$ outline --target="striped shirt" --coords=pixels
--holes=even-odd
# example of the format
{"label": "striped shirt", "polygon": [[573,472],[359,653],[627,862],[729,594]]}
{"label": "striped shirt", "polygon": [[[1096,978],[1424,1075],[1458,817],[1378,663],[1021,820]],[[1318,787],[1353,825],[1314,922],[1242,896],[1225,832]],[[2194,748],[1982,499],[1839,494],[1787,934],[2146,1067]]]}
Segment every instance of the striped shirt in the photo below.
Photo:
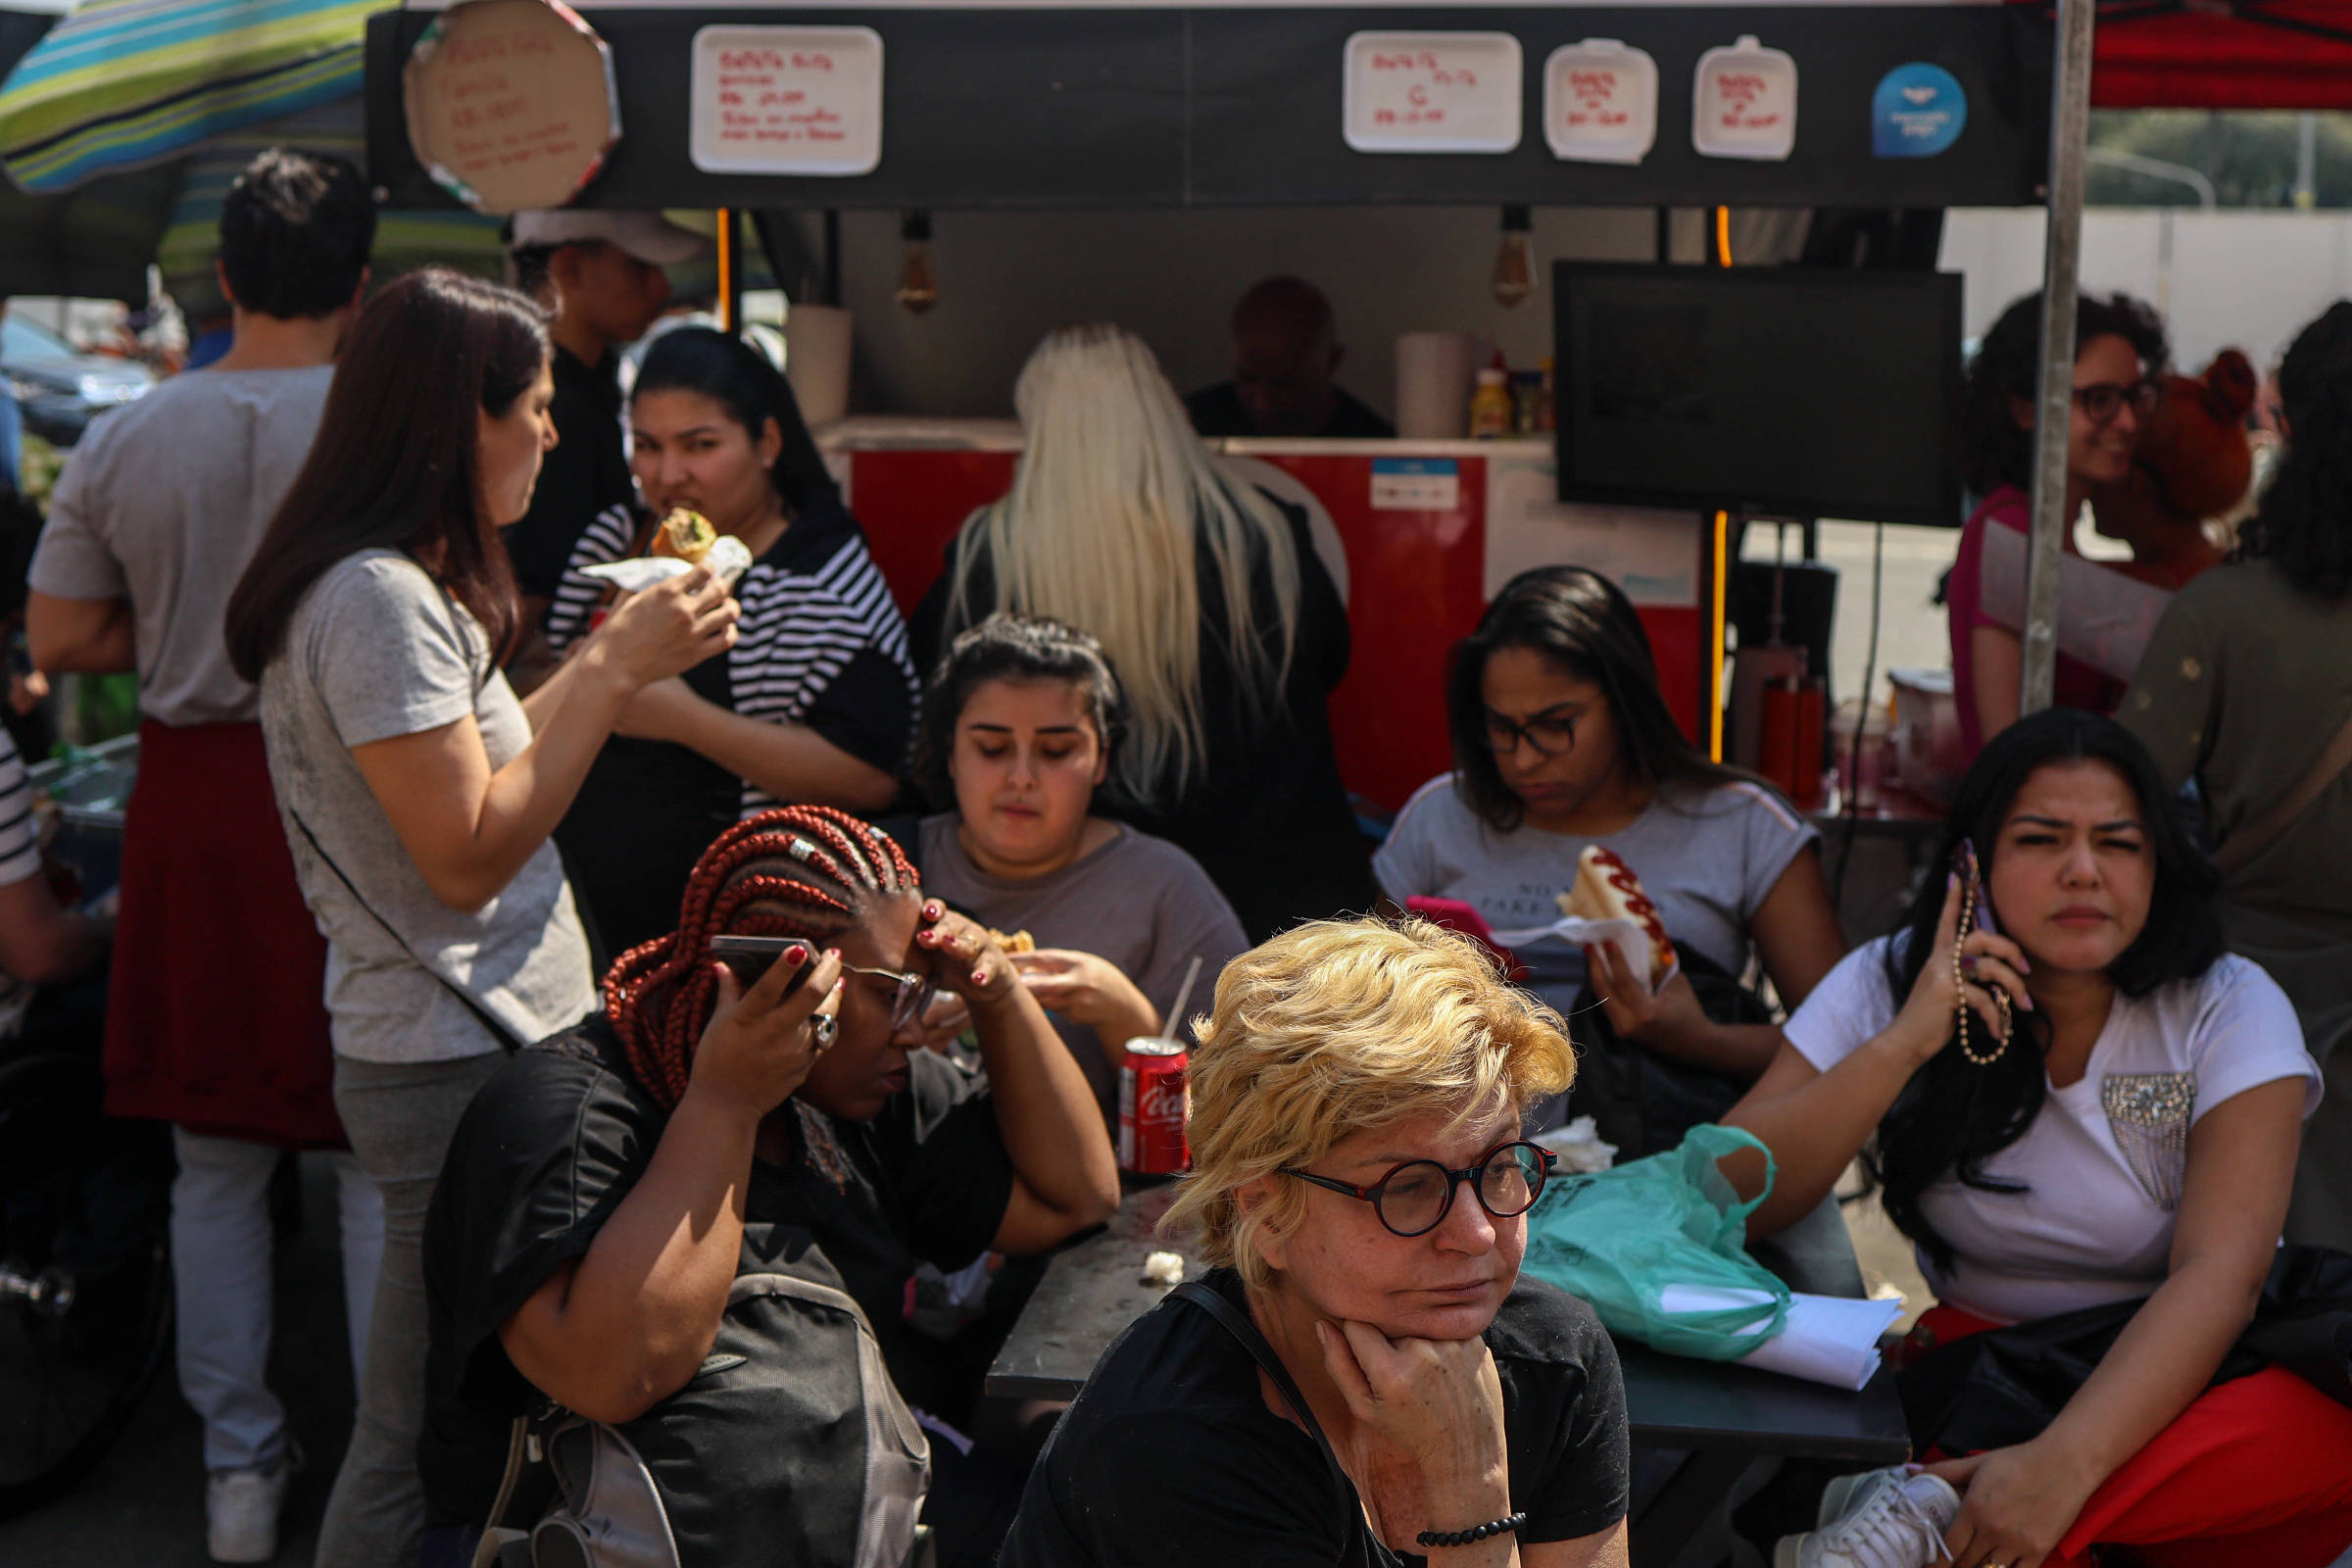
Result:
{"label": "striped shirt", "polygon": [[[40,874],[43,868],[32,810],[32,790],[14,741],[5,729],[0,729],[0,886],[14,885]],[[12,1039],[20,1033],[37,988],[0,972],[0,1039]]]}
{"label": "striped shirt", "polygon": [[[729,705],[736,713],[787,724],[810,723],[835,744],[889,772],[897,772],[921,690],[902,617],[854,519],[835,503],[809,508],[735,587],[741,612],[737,641],[728,656]],[[634,520],[625,508],[613,507],[591,521],[575,546],[546,619],[547,642],[560,655],[582,634],[609,586],[583,568],[628,557],[638,541]],[[905,723],[887,726],[899,732],[895,746],[834,735],[811,716],[822,698],[863,653],[877,655],[895,670],[906,699]],[[745,781],[740,809],[747,815],[778,804],[774,796]]]}
{"label": "striped shirt", "polygon": [[13,741],[5,729],[0,729],[0,886],[14,885],[40,873],[42,866],[32,812],[32,794],[25,769]]}

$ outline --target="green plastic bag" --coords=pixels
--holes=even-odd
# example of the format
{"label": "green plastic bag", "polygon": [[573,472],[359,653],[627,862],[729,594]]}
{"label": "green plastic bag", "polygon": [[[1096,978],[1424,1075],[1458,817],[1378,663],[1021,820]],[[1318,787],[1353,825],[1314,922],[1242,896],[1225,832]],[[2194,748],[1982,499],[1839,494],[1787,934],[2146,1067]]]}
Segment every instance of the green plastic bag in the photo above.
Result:
{"label": "green plastic bag", "polygon": [[[1749,1133],[1703,1123],[1692,1128],[1679,1148],[1592,1174],[1553,1179],[1530,1214],[1523,1270],[1590,1301],[1609,1330],[1672,1353],[1713,1360],[1738,1360],[1783,1331],[1791,1298],[1788,1288],[1744,1250],[1744,1221],[1770,1190],[1776,1169],[1769,1150]],[[1770,1298],[1711,1310],[1665,1312],[1661,1295],[1672,1285],[1752,1291]],[[1766,1183],[1754,1200],[1741,1202],[1715,1163],[1726,1154],[1752,1148],[1765,1153]]]}

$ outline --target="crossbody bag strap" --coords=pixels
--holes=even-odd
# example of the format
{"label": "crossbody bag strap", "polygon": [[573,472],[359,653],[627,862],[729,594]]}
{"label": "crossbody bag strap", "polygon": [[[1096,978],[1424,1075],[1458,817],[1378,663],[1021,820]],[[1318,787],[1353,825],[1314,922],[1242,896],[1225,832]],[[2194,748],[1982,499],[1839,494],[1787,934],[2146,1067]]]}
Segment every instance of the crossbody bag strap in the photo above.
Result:
{"label": "crossbody bag strap", "polygon": [[457,998],[509,1054],[520,1050],[526,1043],[461,987],[419,956],[393,926],[369,905],[291,806],[285,806],[285,812],[318,858],[343,885],[353,900],[392,940],[410,959]]}
{"label": "crossbody bag strap", "polygon": [[2294,825],[2326,790],[2352,765],[2352,717],[2347,718],[2308,772],[2283,799],[2229,838],[2211,857],[2214,866],[2226,876],[2247,865]]}
{"label": "crossbody bag strap", "polygon": [[1301,1426],[1316,1444],[1348,1502],[1351,1519],[1375,1568],[1393,1568],[1398,1561],[1364,1520],[1359,1495],[1293,1377],[1255,1325],[1221,1294],[1203,1281],[1196,1280],[1179,1285],[1172,1294],[1203,1309],[1251,1354],[1287,1401]]}

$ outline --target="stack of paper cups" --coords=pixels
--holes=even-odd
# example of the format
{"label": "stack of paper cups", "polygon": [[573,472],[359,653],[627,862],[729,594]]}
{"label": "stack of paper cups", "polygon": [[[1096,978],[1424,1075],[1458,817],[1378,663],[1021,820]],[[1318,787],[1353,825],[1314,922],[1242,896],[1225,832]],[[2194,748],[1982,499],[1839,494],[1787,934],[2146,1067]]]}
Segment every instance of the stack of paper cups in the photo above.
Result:
{"label": "stack of paper cups", "polygon": [[1447,332],[1417,332],[1400,335],[1396,341],[1396,423],[1399,438],[1422,440],[1462,438],[1467,434],[1468,407],[1475,380],[1477,344],[1470,334]]}
{"label": "stack of paper cups", "polygon": [[785,322],[786,373],[806,423],[813,427],[839,418],[847,413],[852,365],[853,321],[851,312],[844,308],[795,303],[789,307]]}

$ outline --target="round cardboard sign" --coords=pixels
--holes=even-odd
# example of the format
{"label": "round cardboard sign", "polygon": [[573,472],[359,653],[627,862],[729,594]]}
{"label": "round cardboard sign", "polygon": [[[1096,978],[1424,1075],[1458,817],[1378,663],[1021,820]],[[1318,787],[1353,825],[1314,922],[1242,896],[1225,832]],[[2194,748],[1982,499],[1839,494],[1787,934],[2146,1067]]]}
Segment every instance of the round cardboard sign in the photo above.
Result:
{"label": "round cardboard sign", "polygon": [[491,215],[565,205],[597,174],[621,132],[610,47],[562,0],[467,0],[440,14],[421,35],[404,69],[404,98],[411,147],[431,177],[465,204]]}

